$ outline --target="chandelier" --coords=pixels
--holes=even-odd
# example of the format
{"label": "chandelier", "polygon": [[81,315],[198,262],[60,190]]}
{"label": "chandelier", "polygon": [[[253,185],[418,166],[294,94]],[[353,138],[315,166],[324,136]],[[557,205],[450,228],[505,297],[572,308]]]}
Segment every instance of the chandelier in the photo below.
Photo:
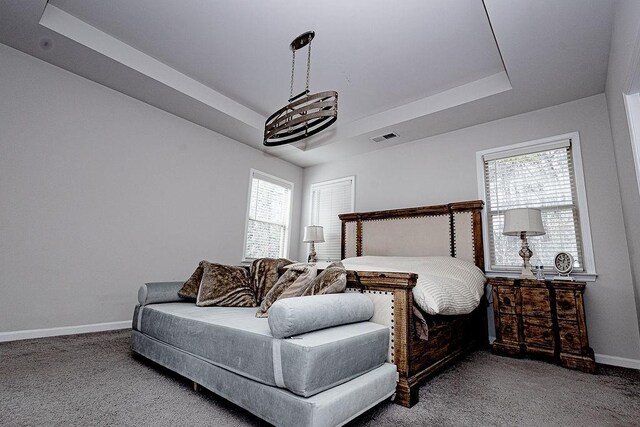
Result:
{"label": "chandelier", "polygon": [[[292,54],[291,81],[289,103],[271,115],[266,121],[264,135],[264,145],[269,147],[282,145],[298,141],[314,135],[327,128],[337,120],[337,103],[338,93],[334,91],[319,92],[314,94],[309,94],[311,43],[315,35],[315,31],[309,31],[302,34],[292,41],[290,47]],[[297,95],[293,96],[296,51],[308,45],[306,83],[305,90]]]}

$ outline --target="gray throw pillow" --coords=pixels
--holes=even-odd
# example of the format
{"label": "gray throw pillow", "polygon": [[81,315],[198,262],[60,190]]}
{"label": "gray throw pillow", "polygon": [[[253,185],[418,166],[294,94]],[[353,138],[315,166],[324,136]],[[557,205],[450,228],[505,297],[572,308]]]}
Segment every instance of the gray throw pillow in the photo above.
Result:
{"label": "gray throw pillow", "polygon": [[278,280],[278,270],[283,267],[293,263],[294,262],[284,258],[261,258],[253,261],[250,268],[251,284],[257,304],[261,304],[264,298]]}
{"label": "gray throw pillow", "polygon": [[250,285],[249,274],[246,268],[225,265],[203,261],[203,274],[196,302],[196,306],[220,306],[243,307],[252,307],[256,306],[254,297]]}
{"label": "gray throw pillow", "polygon": [[346,270],[341,262],[331,264],[320,273],[308,286],[302,295],[303,296],[319,295],[337,293],[341,293],[345,291],[347,282],[346,277]]}
{"label": "gray throw pillow", "polygon": [[203,263],[206,261],[201,261],[196,269],[189,279],[184,283],[182,287],[178,292],[178,296],[182,298],[191,299],[196,300],[197,298],[200,285],[203,274]]}
{"label": "gray throw pillow", "polygon": [[255,317],[268,317],[268,310],[274,302],[280,299],[301,296],[315,277],[317,273],[317,269],[315,265],[305,264],[297,264],[290,267],[278,280],[264,298]]}

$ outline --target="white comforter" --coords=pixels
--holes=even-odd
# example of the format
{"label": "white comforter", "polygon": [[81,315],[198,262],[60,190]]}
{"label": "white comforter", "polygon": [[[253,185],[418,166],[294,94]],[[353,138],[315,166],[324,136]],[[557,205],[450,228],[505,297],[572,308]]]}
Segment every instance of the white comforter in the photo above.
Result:
{"label": "white comforter", "polygon": [[484,286],[486,279],[482,271],[472,263],[452,257],[399,257],[377,256],[364,256],[360,257],[347,258],[342,261],[347,270],[372,271],[409,272],[418,274],[417,284],[413,289],[414,300],[422,310],[429,314],[457,315],[470,313],[478,306],[484,291]]}

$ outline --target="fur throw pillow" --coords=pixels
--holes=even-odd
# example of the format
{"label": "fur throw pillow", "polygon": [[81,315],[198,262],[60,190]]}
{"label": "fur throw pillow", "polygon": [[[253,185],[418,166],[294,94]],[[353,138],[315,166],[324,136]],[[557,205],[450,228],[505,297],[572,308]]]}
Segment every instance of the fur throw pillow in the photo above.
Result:
{"label": "fur throw pillow", "polygon": [[252,307],[256,306],[254,296],[250,286],[249,274],[246,268],[225,265],[203,261],[203,272],[202,279],[197,297],[196,306],[220,306],[243,307]]}
{"label": "fur throw pillow", "polygon": [[279,299],[292,297],[301,296],[317,274],[317,269],[315,265],[303,264],[297,264],[290,267],[279,279],[264,298],[260,307],[256,314],[256,317],[268,317],[268,311],[272,304]]}
{"label": "fur throw pillow", "polygon": [[308,286],[301,296],[306,296],[327,294],[336,293],[341,293],[345,291],[347,282],[346,271],[341,262],[331,264],[320,273]]}
{"label": "fur throw pillow", "polygon": [[253,261],[250,268],[251,284],[257,304],[261,304],[264,298],[276,283],[278,280],[278,270],[284,266],[292,264],[293,262],[287,259],[281,258],[261,258]]}
{"label": "fur throw pillow", "polygon": [[189,279],[184,283],[182,287],[178,292],[178,297],[196,300],[197,298],[200,285],[203,274],[203,263],[206,261],[201,261],[196,269]]}

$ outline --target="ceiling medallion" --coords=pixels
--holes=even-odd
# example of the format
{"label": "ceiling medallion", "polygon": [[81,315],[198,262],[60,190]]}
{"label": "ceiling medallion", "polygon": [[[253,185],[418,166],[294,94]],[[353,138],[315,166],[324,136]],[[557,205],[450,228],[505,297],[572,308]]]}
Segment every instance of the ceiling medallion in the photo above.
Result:
{"label": "ceiling medallion", "polygon": [[[291,42],[290,47],[292,55],[291,82],[289,104],[278,110],[266,120],[263,145],[270,147],[282,145],[298,141],[314,135],[327,128],[337,120],[337,109],[338,93],[334,91],[319,92],[314,94],[309,93],[311,42],[315,35],[315,31],[308,31],[299,36]],[[295,57],[296,51],[308,45],[306,84],[305,90],[297,95],[293,96],[295,64]]]}

